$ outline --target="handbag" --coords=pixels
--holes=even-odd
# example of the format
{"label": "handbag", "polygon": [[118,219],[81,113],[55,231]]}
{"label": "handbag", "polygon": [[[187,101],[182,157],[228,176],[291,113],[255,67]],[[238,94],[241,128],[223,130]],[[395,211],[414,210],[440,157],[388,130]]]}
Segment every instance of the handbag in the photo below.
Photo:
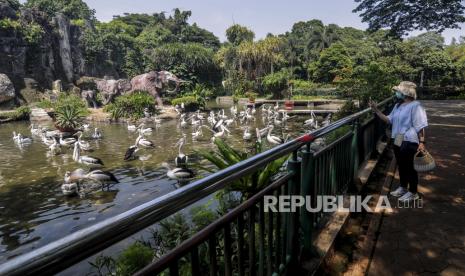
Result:
{"label": "handbag", "polygon": [[424,150],[423,151],[419,151],[415,154],[414,159],[414,169],[418,172],[427,172],[432,170],[436,168],[436,164],[434,159],[428,151]]}

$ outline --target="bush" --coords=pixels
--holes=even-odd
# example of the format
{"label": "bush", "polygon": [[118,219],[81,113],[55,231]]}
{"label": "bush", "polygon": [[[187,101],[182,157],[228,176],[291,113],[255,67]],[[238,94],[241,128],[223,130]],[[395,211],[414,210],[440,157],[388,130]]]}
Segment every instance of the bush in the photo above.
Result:
{"label": "bush", "polygon": [[29,118],[30,112],[30,108],[26,106],[22,106],[20,107],[19,107],[13,111],[1,113],[0,116],[0,121],[5,122],[11,121],[24,120]]}
{"label": "bush", "polygon": [[139,242],[136,242],[125,249],[117,259],[116,262],[116,275],[132,275],[137,271],[143,268],[150,263],[153,259],[154,255],[154,251],[149,247]]}
{"label": "bush", "polygon": [[278,71],[280,72],[273,73],[265,76],[262,82],[263,88],[264,88],[266,92],[270,92],[274,95],[273,96],[274,99],[278,99],[283,98],[283,93],[288,87],[288,85],[289,73],[285,71]]}
{"label": "bush", "polygon": [[195,109],[199,108],[199,105],[197,100],[195,96],[189,95],[185,96],[184,96],[176,98],[171,100],[171,104],[174,106],[177,105],[181,105],[181,103],[184,103],[185,108],[188,109]]}
{"label": "bush", "polygon": [[136,120],[144,117],[144,109],[148,108],[150,113],[154,114],[158,111],[155,108],[155,101],[153,97],[146,92],[138,91],[133,93],[124,95],[116,98],[114,103],[112,103],[104,107],[104,111],[110,113],[113,119],[126,118]]}
{"label": "bush", "polygon": [[74,129],[79,127],[83,118],[89,114],[86,103],[79,97],[75,95],[71,94],[61,94],[58,98],[56,102],[52,104],[52,108],[54,109],[56,122],[57,126],[64,128]]}

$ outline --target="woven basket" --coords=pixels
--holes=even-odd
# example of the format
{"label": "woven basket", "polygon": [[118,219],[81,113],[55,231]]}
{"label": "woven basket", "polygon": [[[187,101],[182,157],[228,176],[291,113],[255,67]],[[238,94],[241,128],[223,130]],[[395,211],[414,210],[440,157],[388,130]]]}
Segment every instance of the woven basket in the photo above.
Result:
{"label": "woven basket", "polygon": [[433,170],[436,166],[435,161],[431,155],[428,151],[424,150],[425,151],[419,151],[415,154],[414,159],[414,169],[418,172],[427,172]]}

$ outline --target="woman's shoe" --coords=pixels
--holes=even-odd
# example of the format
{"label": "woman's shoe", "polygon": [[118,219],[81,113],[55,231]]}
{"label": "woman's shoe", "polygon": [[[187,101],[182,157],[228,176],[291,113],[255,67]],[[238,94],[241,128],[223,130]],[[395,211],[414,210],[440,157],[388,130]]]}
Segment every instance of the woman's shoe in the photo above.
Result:
{"label": "woman's shoe", "polygon": [[396,190],[390,193],[391,196],[397,197],[401,197],[407,193],[408,191],[407,189],[401,186],[399,186]]}
{"label": "woman's shoe", "polygon": [[405,193],[402,197],[401,196],[398,200],[403,203],[408,202],[412,200],[418,200],[420,198],[418,194],[419,193],[414,193],[409,192]]}

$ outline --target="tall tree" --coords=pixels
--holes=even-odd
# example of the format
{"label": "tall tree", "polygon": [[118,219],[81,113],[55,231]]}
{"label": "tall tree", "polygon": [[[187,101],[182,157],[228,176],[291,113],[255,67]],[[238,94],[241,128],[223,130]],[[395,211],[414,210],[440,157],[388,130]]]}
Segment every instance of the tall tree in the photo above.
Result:
{"label": "tall tree", "polygon": [[246,27],[238,24],[235,24],[231,26],[226,30],[226,36],[229,42],[236,46],[237,46],[243,42],[245,41],[252,42],[255,36],[254,32],[250,30]]}
{"label": "tall tree", "polygon": [[369,22],[369,30],[376,30],[384,28],[390,28],[390,34],[400,37],[413,30],[436,30],[441,32],[447,28],[459,28],[458,23],[465,22],[465,18],[463,15],[465,8],[462,4],[462,0],[411,0],[407,1],[403,0],[354,0],[359,4],[352,12],[359,12],[363,22]]}

